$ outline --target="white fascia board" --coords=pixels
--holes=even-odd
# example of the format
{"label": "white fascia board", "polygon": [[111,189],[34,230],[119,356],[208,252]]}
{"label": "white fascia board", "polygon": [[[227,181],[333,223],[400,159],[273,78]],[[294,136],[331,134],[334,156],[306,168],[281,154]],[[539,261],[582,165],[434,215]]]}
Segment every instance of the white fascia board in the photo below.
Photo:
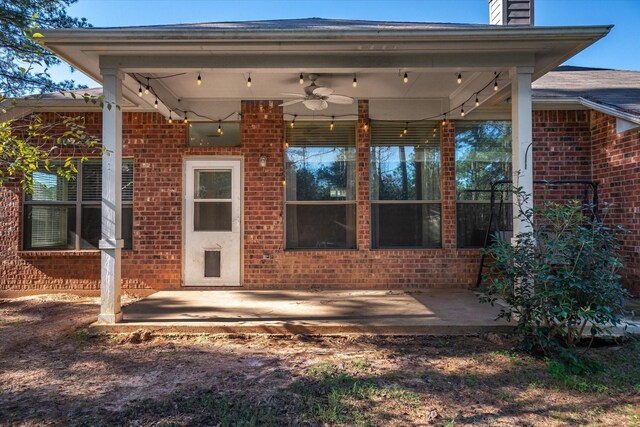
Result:
{"label": "white fascia board", "polygon": [[255,40],[259,41],[306,40],[328,41],[337,42],[366,41],[427,41],[527,40],[540,41],[552,39],[559,40],[593,38],[602,38],[612,29],[612,25],[595,26],[527,27],[511,27],[499,26],[488,28],[442,29],[406,30],[383,29],[379,30],[338,30],[334,31],[284,30],[256,31],[240,30],[236,31],[192,28],[186,29],[74,29],[40,30],[44,37],[38,41],[44,44],[101,44],[120,41],[129,43],[133,41],[170,43],[186,41],[195,44],[211,41]]}
{"label": "white fascia board", "polygon": [[640,116],[629,113],[612,106],[605,104],[596,102],[580,97],[581,104],[596,111],[598,111],[620,119],[640,125]]}

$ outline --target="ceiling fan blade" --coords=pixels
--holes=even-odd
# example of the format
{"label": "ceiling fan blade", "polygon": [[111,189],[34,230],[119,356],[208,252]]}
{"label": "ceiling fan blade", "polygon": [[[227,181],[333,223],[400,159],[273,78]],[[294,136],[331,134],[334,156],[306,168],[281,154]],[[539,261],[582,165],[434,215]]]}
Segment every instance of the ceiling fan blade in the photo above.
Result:
{"label": "ceiling fan blade", "polygon": [[328,102],[338,104],[344,104],[346,105],[354,103],[354,99],[350,97],[341,95],[328,95],[326,99]]}
{"label": "ceiling fan blade", "polygon": [[334,92],[333,89],[326,87],[318,87],[313,90],[313,94],[319,96],[328,96],[332,94]]}
{"label": "ceiling fan blade", "polygon": [[307,96],[305,94],[295,93],[281,93],[281,95],[289,97],[294,97],[303,98]]}
{"label": "ceiling fan blade", "polygon": [[322,100],[322,107],[321,109],[323,110],[328,108],[329,106],[327,102],[328,101]]}
{"label": "ceiling fan blade", "polygon": [[278,105],[282,107],[292,105],[302,102],[304,102],[304,99],[295,99],[297,100],[293,100],[285,102],[281,104]]}

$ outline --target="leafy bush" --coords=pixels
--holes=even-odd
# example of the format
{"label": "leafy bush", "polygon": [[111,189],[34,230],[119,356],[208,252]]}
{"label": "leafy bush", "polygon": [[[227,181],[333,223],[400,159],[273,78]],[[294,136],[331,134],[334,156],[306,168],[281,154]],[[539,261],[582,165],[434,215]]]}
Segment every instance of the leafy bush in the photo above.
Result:
{"label": "leafy bush", "polygon": [[538,208],[523,210],[529,196],[516,188],[514,196],[519,202],[519,219],[529,225],[531,231],[518,235],[513,243],[496,237],[495,243],[485,251],[494,261],[489,272],[485,277],[486,288],[481,289],[480,301],[493,303],[502,298],[508,306],[502,308],[499,317],[517,322],[515,332],[526,350],[560,357],[578,362],[576,346],[583,337],[602,333],[606,327],[615,326],[622,324],[623,306],[626,292],[621,286],[618,272],[622,265],[618,252],[618,239],[623,230],[619,227],[610,227],[595,219],[588,208],[575,201],[564,203],[546,203]]}

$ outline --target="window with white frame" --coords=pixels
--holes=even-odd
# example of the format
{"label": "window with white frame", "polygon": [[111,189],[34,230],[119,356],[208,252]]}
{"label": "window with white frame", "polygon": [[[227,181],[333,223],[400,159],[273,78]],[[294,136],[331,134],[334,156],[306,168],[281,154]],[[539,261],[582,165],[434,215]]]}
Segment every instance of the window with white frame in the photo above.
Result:
{"label": "window with white frame", "polygon": [[[455,125],[455,133],[457,221],[457,247],[462,248],[477,248],[483,246],[491,214],[490,201],[492,182],[511,179],[511,123],[503,121],[458,121]],[[507,231],[512,229],[512,206],[508,192],[496,194],[496,201],[503,199],[502,210],[496,205],[496,212],[500,230]]]}
{"label": "window with white frame", "polygon": [[417,248],[441,248],[441,181],[440,132],[438,122],[424,121],[407,124],[402,122],[371,121],[370,174],[371,232],[371,248],[376,249]]}
{"label": "window with white frame", "polygon": [[[101,236],[102,159],[89,159],[83,162],[77,162],[78,173],[75,180],[69,180],[57,174],[54,161],[48,171],[43,168],[33,172],[33,193],[24,196],[23,250],[71,250],[96,249]],[[122,233],[125,249],[130,249],[132,245],[133,211],[133,159],[124,159],[122,167]]]}
{"label": "window with white frame", "polygon": [[337,121],[332,129],[327,121],[295,122],[295,128],[287,127],[286,135],[287,147],[285,153],[286,184],[285,188],[285,229],[287,249],[356,249],[356,176],[355,121]]}

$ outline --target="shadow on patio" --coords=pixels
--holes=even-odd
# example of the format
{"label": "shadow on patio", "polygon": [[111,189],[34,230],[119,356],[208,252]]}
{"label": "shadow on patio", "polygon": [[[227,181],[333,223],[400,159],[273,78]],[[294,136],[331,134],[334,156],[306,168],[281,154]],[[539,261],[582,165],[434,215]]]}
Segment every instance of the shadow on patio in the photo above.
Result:
{"label": "shadow on patio", "polygon": [[314,291],[276,290],[200,291],[182,290],[178,291],[161,291],[124,308],[124,321],[116,325],[94,325],[95,328],[111,332],[125,332],[144,328],[179,333],[270,333],[319,334],[352,333],[404,334],[467,334],[509,331],[511,326],[495,319],[499,309],[478,302],[476,294],[469,290],[379,291]]}

